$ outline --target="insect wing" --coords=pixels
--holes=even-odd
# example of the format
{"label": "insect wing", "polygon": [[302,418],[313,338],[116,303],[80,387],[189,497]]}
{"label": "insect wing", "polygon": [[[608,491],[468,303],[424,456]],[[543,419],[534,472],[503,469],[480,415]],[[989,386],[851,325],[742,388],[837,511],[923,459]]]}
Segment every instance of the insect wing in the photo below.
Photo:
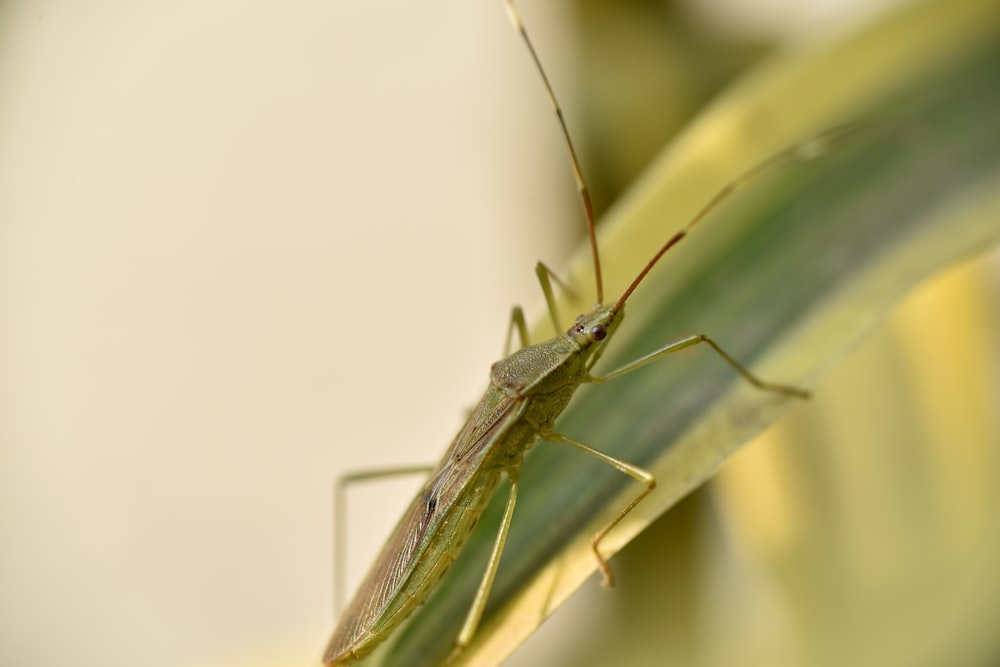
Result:
{"label": "insect wing", "polygon": [[[354,653],[363,655],[378,642],[383,633],[401,622],[414,606],[405,604],[413,594],[401,593],[412,575],[428,552],[428,546],[442,529],[442,523],[473,480],[481,476],[481,462],[489,454],[490,446],[523,412],[524,399],[513,399],[491,387],[472,413],[438,466],[404,513],[352,601],[341,616],[341,621],[330,640],[324,658],[324,663],[331,664]],[[465,505],[474,504],[476,513],[481,513],[499,478],[499,470],[488,476],[491,483],[480,484],[482,498],[466,499]],[[449,528],[454,530],[461,522],[455,521]]]}

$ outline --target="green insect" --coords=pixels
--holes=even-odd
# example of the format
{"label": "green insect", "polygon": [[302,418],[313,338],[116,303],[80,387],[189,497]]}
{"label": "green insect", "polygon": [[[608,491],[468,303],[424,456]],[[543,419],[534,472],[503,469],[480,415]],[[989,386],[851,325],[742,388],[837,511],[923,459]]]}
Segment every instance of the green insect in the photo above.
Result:
{"label": "green insect", "polygon": [[[468,645],[480,622],[500,560],[517,499],[519,472],[525,452],[538,441],[566,443],[634,478],[644,486],[625,507],[592,538],[592,548],[607,587],[613,584],[612,570],[598,548],[603,538],[656,486],[652,473],[557,432],[554,424],[581,385],[609,382],[677,351],[704,343],[757,389],[804,399],[810,394],[801,388],[764,382],[751,373],[706,335],[697,334],[676,341],[602,376],[590,372],[623,319],[625,303],[661,257],[722,202],[746,183],[778,168],[815,157],[844,136],[843,131],[832,131],[770,157],[723,188],[679,231],[671,235],[616,301],[604,305],[601,271],[589,193],[558,102],[512,0],[505,0],[508,14],[527,47],[555,110],[569,151],[586,217],[596,283],[597,305],[577,318],[566,331],[546,341],[530,345],[521,308],[513,310],[507,338],[508,349],[515,328],[523,347],[492,365],[486,392],[396,526],[331,637],[323,659],[326,665],[349,665],[369,654],[418,606],[424,602],[458,556],[504,474],[510,479],[509,497],[485,572],[455,642],[452,658]],[[536,269],[556,331],[561,329],[554,304],[551,272],[541,263]],[[354,480],[373,476],[357,475]]]}

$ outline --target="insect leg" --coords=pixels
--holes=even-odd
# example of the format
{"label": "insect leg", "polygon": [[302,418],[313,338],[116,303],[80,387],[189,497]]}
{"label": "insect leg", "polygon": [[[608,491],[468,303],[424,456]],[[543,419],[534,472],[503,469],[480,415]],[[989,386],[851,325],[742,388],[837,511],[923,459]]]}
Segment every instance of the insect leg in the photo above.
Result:
{"label": "insect leg", "polygon": [[553,332],[559,332],[560,329],[559,318],[555,302],[554,294],[551,283],[551,279],[559,280],[552,271],[542,262],[538,262],[535,267],[535,272],[543,292],[553,327]]}
{"label": "insect leg", "polygon": [[515,305],[512,310],[504,346],[503,357],[508,357],[511,353],[511,346],[514,330],[518,332],[522,348],[526,347],[530,344],[523,310],[520,306]]}
{"label": "insect leg", "polygon": [[413,466],[360,471],[338,477],[335,485],[334,504],[334,606],[338,618],[343,607],[345,588],[345,559],[344,554],[346,518],[346,491],[348,486],[356,483],[409,475],[422,474],[430,474],[435,468],[431,465]]}
{"label": "insect leg", "polygon": [[561,332],[560,320],[555,303],[554,291],[551,284],[553,281],[565,292],[571,297],[575,297],[575,293],[558,275],[542,262],[538,262],[535,267],[535,272],[544,294],[547,306],[554,329],[555,334]]}
{"label": "insect leg", "polygon": [[[554,332],[558,333],[561,328],[552,285],[553,281],[571,297],[575,296],[573,290],[563,281],[546,265],[542,262],[538,262],[535,267],[535,272],[543,292],[552,323],[554,328]],[[511,345],[514,331],[517,330],[521,341],[521,348],[526,347],[530,344],[528,336],[526,323],[523,311],[520,306],[513,306],[504,349],[504,357],[509,356],[511,352]]]}
{"label": "insect leg", "polygon": [[759,389],[805,399],[809,398],[812,394],[807,390],[793,386],[766,382],[754,375],[719,346],[714,340],[703,334],[697,334],[682,339],[669,344],[603,376],[590,376],[587,381],[594,383],[602,383],[624,375],[676,351],[702,343],[708,344],[712,349],[750,384]]}
{"label": "insect leg", "polygon": [[493,584],[510,526],[517,497],[518,487],[518,480],[516,472],[508,471],[511,483],[508,499],[497,535],[490,555],[486,570],[481,580],[470,608],[456,641],[456,645],[447,662],[449,662],[469,644],[479,624],[487,602],[490,590]]}
{"label": "insect leg", "polygon": [[595,534],[591,541],[591,545],[603,577],[602,586],[609,587],[614,586],[614,579],[612,571],[608,562],[601,554],[598,547],[601,540],[644,498],[656,487],[656,481],[652,473],[642,468],[616,458],[608,454],[559,433],[551,432],[543,434],[542,439],[552,442],[561,442],[569,444],[645,484],[646,488],[637,495],[607,524]]}

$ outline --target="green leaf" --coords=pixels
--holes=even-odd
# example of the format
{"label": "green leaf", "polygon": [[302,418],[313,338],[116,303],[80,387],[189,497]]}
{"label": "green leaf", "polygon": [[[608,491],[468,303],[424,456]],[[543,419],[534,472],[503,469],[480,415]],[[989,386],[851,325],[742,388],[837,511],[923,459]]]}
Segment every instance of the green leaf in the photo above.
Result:
{"label": "green leaf", "polygon": [[[910,6],[843,42],[779,57],[753,72],[702,114],[608,213],[599,234],[608,295],[617,295],[668,236],[685,223],[724,184],[768,156],[826,128],[847,122],[876,121],[888,129],[760,182],[732,199],[654,270],[628,303],[627,317],[597,370],[608,370],[681,336],[705,332],[764,379],[809,387],[860,340],[906,291],[939,268],[988,247],[1000,238],[1000,7],[994,0],[948,0]],[[734,450],[796,403],[749,388],[709,350],[689,350],[607,385],[584,388],[558,423],[557,430],[654,472],[658,487],[601,545],[606,556],[618,550],[685,494],[707,479]],[[523,464],[521,495],[486,617],[461,664],[497,664],[582,584],[597,586],[589,540],[638,490],[637,483],[564,445],[539,442]],[[505,497],[503,486],[465,550],[434,595],[372,660],[382,665],[436,665],[448,654],[481,577]],[[591,270],[582,252],[572,274],[572,283],[589,289]],[[562,304],[561,313],[580,311],[580,304]]]}

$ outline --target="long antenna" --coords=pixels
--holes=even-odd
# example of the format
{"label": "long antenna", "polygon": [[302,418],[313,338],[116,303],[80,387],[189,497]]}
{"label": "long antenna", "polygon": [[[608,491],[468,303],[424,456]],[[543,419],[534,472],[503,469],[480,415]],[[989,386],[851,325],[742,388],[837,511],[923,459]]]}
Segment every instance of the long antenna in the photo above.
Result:
{"label": "long antenna", "polygon": [[820,156],[832,149],[852,140],[867,132],[889,129],[888,125],[875,123],[860,123],[833,128],[816,135],[767,158],[728,183],[709,200],[681,230],[672,235],[635,278],[616,303],[613,310],[618,313],[632,293],[650,271],[667,251],[681,241],[694,227],[734,194],[745,186],[763,176],[796,163],[804,162]]}
{"label": "long antenna", "polygon": [[584,208],[588,230],[589,242],[591,247],[595,274],[597,303],[603,303],[603,284],[601,268],[595,230],[595,223],[589,189],[584,179],[578,158],[560,106],[539,58],[529,37],[513,0],[505,0],[505,4],[510,21],[518,32],[526,45],[543,82],[561,128],[569,152],[578,189]]}

